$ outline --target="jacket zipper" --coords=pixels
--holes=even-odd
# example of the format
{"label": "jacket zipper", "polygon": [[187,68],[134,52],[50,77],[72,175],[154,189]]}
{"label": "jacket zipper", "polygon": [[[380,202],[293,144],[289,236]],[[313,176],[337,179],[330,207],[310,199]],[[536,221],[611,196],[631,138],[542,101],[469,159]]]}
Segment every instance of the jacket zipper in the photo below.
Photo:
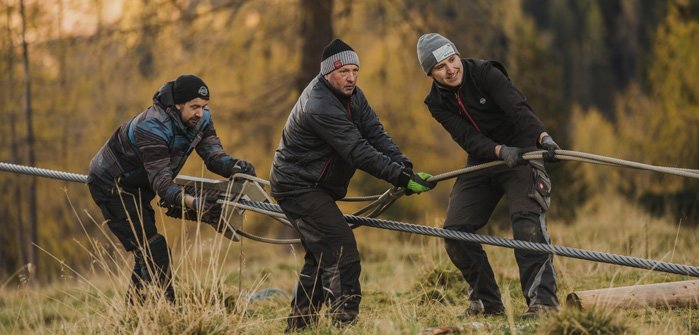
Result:
{"label": "jacket zipper", "polygon": [[331,157],[325,164],[319,176],[316,181],[315,186],[316,187],[318,186],[323,177],[327,170],[329,166],[332,162],[334,158],[335,157]]}
{"label": "jacket zipper", "polygon": [[460,97],[459,92],[460,88],[459,86],[459,91],[458,89],[455,93],[458,103],[461,108],[462,112],[466,115],[476,129],[480,132],[481,132],[479,128],[467,110]]}
{"label": "jacket zipper", "polygon": [[[316,187],[318,186],[325,173],[326,173],[328,168],[332,162],[334,158],[335,157],[331,157],[325,164],[319,176],[316,181],[315,186]],[[351,101],[348,102],[347,111],[347,112],[351,122],[351,115],[352,117],[351,108]]]}

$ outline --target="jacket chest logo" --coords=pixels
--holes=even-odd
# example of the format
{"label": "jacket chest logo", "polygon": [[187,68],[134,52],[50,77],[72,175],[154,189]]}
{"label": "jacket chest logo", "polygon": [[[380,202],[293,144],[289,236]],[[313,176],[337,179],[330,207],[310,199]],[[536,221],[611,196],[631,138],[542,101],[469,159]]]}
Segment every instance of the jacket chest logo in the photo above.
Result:
{"label": "jacket chest logo", "polygon": [[486,99],[482,97],[481,97],[479,101],[480,104],[482,105],[486,103]]}

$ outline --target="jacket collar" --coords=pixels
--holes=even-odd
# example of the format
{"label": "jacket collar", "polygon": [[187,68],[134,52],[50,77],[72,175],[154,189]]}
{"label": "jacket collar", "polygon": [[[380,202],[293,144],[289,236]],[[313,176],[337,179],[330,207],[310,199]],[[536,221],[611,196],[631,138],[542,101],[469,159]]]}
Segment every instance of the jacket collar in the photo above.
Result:
{"label": "jacket collar", "polygon": [[179,110],[175,107],[173,91],[174,81],[171,81],[166,83],[154,94],[153,99],[154,106],[155,106],[165,111],[166,114],[168,114],[178,128],[188,132],[188,128],[183,124],[181,119]]}

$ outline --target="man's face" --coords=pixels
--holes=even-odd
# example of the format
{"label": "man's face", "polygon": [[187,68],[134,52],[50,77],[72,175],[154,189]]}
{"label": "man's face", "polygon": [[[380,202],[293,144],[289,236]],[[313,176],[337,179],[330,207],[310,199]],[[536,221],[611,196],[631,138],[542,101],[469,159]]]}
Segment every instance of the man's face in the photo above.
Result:
{"label": "man's face", "polygon": [[195,127],[201,117],[202,117],[204,110],[208,105],[209,101],[198,97],[182,104],[175,105],[180,112],[181,119],[184,125],[189,128]]}
{"label": "man's face", "polygon": [[353,64],[349,64],[335,70],[324,76],[325,79],[338,91],[347,96],[350,96],[353,92],[355,88],[359,73],[359,67]]}
{"label": "man's face", "polygon": [[454,54],[434,66],[430,74],[437,82],[443,85],[451,87],[456,87],[460,85],[462,81],[463,69],[463,65],[458,55]]}

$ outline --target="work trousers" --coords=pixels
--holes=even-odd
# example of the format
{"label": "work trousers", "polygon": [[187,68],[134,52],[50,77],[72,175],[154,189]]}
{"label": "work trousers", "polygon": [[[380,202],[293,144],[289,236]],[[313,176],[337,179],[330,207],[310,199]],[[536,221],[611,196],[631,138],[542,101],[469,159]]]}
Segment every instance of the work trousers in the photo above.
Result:
{"label": "work trousers", "polygon": [[313,191],[293,197],[278,200],[280,206],[300,236],[305,253],[304,262],[291,306],[292,310],[287,320],[287,330],[301,329],[315,324],[323,303],[329,306],[329,315],[334,322],[339,325],[353,322],[358,315],[361,296],[359,278],[361,270],[359,254],[354,234],[346,222],[334,199],[328,193],[321,191]]}
{"label": "work trousers", "polygon": [[[500,166],[463,175],[457,178],[451,194],[444,229],[475,233],[486,225],[494,210],[503,195],[507,195],[514,239],[518,240],[543,243],[551,243],[545,224],[545,211],[548,207],[548,203],[542,203],[542,196],[538,200],[533,197],[533,192],[542,191],[548,201],[550,194],[550,182],[543,169],[543,163],[538,162],[540,169],[534,169],[531,164],[510,168]],[[486,313],[498,313],[504,310],[498,286],[486,254],[480,244],[476,243],[446,239],[445,248],[453,264],[459,269],[470,286],[469,297],[471,301],[481,301]],[[556,278],[551,254],[515,249],[514,253],[519,268],[521,289],[528,305],[558,306]],[[546,187],[542,182],[548,183]]]}
{"label": "work trousers", "polygon": [[107,221],[107,225],[126,250],[134,254],[134,265],[131,275],[131,285],[127,293],[127,299],[128,303],[141,302],[146,297],[145,284],[155,284],[162,290],[169,301],[175,302],[175,295],[172,280],[169,249],[165,238],[157,232],[155,224],[155,213],[151,203],[156,194],[152,190],[135,188],[118,188],[99,181],[95,176],[88,176],[88,185],[92,196]]}

